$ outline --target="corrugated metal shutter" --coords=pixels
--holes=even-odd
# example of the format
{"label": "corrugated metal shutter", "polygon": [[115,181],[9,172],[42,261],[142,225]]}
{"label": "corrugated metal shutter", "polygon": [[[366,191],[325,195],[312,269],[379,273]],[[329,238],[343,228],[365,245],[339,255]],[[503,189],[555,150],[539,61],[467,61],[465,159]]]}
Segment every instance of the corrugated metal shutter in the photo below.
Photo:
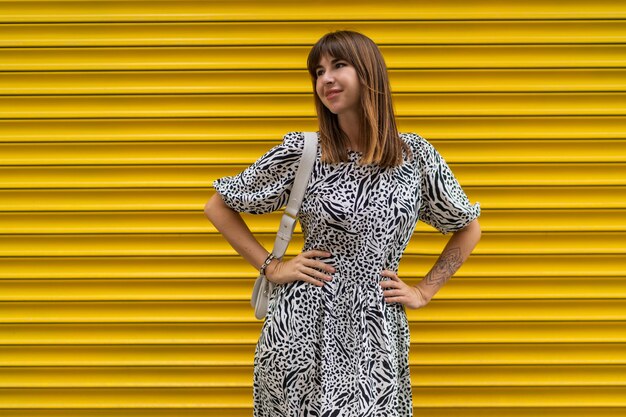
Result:
{"label": "corrugated metal shutter", "polygon": [[[415,416],[626,416],[626,3],[618,1],[566,2],[529,0],[524,2],[324,1],[314,3],[233,1],[0,1],[0,227],[0,415],[5,416],[251,416],[252,358],[260,326],[247,302],[256,272],[235,253],[202,214],[214,178],[240,171],[292,130],[317,130],[305,60],[311,45],[328,30],[360,30],[379,43],[389,65],[401,132],[416,132],[430,140],[448,160],[472,201],[481,201],[483,237],[470,259],[424,310],[409,310],[413,342],[411,359]],[[400,273],[412,285],[426,273],[449,238],[420,223],[403,260]],[[267,249],[271,248],[280,213],[264,216],[243,216]],[[291,245],[291,254],[301,246],[301,234]]]}

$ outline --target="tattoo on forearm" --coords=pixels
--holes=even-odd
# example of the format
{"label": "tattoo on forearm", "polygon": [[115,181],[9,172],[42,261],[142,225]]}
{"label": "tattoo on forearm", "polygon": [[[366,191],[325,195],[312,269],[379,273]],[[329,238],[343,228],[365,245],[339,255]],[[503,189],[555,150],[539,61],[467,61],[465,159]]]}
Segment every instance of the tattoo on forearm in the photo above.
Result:
{"label": "tattoo on forearm", "polygon": [[460,247],[451,247],[443,252],[436,263],[426,276],[425,281],[427,285],[433,285],[440,286],[444,285],[459,268],[463,264],[461,251]]}

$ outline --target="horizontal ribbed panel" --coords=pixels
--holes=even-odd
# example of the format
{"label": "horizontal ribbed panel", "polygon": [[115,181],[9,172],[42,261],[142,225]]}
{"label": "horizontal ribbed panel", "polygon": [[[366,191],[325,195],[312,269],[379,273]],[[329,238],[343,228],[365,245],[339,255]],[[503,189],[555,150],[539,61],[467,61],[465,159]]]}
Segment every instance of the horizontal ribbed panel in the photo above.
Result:
{"label": "horizontal ribbed panel", "polygon": [[[286,38],[293,45],[311,45],[327,31],[328,24],[324,22],[300,22],[290,23],[268,22],[234,22],[222,23],[186,22],[182,23],[145,23],[138,25],[134,23],[54,24],[15,24],[0,26],[0,47],[61,46],[134,46],[253,45],[284,45]],[[617,43],[626,41],[626,23],[622,20],[554,20],[542,21],[499,21],[409,21],[344,23],[342,29],[364,32],[381,44],[410,43],[417,32],[421,34],[420,44],[431,44],[452,43],[459,44],[509,44],[544,43],[569,42],[574,43]],[[165,32],[169,35],[165,38],[161,35]]]}
{"label": "horizontal ribbed panel", "polygon": [[[206,178],[216,178],[227,175],[233,175],[246,167],[240,166],[195,166],[191,164],[174,164],[157,166],[63,166],[59,167],[47,166],[0,167],[0,187],[8,189],[22,189],[29,186],[36,188],[55,188],[166,187],[200,187],[206,184]],[[585,175],[576,180],[581,185],[604,185],[621,186],[626,185],[626,164],[620,163],[551,163],[522,163],[458,164],[451,163],[450,166],[461,183],[468,186],[521,186],[526,185],[537,186],[568,185],[572,184],[572,178],[584,171]]]}
{"label": "horizontal ribbed panel", "polygon": [[[196,212],[167,211],[159,212],[121,212],[77,213],[73,212],[19,213],[0,213],[0,228],[4,233],[27,234],[54,233],[166,233],[170,232],[203,233],[217,233],[216,227],[206,221],[206,217]],[[578,231],[626,231],[626,220],[622,209],[568,210],[555,210],[538,209],[536,210],[500,210],[484,211],[485,221],[480,223],[482,230],[490,232],[533,231],[570,231],[573,225],[578,223]],[[280,221],[282,210],[266,216],[245,215],[244,217],[249,226],[259,233],[273,233]],[[419,232],[433,232],[432,227],[419,222],[415,230]],[[300,234],[301,228],[297,225],[295,231]],[[582,217],[585,221],[579,222]]]}
{"label": "horizontal ribbed panel", "polygon": [[[256,271],[229,246],[203,214],[203,205],[213,194],[213,178],[236,174],[276,144],[287,131],[317,131],[310,81],[304,65],[309,48],[324,33],[338,28],[360,30],[378,43],[388,66],[400,131],[422,134],[443,154],[472,201],[481,201],[482,239],[470,258],[424,310],[407,310],[411,331],[410,365],[415,415],[483,417],[613,417],[626,415],[626,132],[626,3],[610,0],[574,4],[566,1],[489,2],[427,1],[350,2],[162,1],[0,1],[0,368],[0,415],[8,417],[142,417],[251,416],[254,349],[262,323],[255,320],[248,302]],[[403,257],[399,273],[408,284],[417,284],[433,265],[448,239],[420,222]],[[282,211],[266,215],[242,215],[257,238],[269,251]],[[299,225],[288,253],[294,256],[303,243]]]}
{"label": "horizontal ribbed panel", "polygon": [[[135,211],[156,210],[190,210],[196,212],[196,217],[202,215],[198,211],[211,195],[206,189],[198,187],[182,188],[107,188],[87,189],[80,188],[46,189],[21,189],[17,188],[0,190],[0,199],[3,203],[3,210],[50,211],[66,210],[91,211],[110,210],[114,211],[129,210]],[[626,186],[506,186],[497,187],[487,187],[465,186],[468,192],[479,201],[485,201],[489,207],[505,209],[554,208],[554,209],[577,208],[624,208],[626,204]],[[252,214],[245,217],[249,221],[255,218]],[[520,195],[524,196],[523,200],[518,199]],[[65,184],[69,187],[75,184]]]}
{"label": "horizontal ribbed panel", "polygon": [[[508,408],[504,406],[485,408],[463,408],[453,405],[448,407],[444,406],[431,407],[414,407],[414,413],[424,413],[433,417],[449,417],[457,415],[461,409],[466,417],[498,417],[504,414],[511,417],[523,417],[548,413],[552,416],[561,417],[588,417],[589,408],[579,406],[575,408],[570,407],[536,406],[517,408]],[[7,410],[5,416],[10,417],[30,417],[34,416],[53,417],[81,417],[85,416],[98,417],[162,417],[171,415],[172,409],[162,409],[146,406],[146,408],[127,408],[121,409],[117,407],[107,408],[82,408],[78,410],[66,409],[25,410],[15,409]],[[213,407],[209,408],[202,403],[193,402],[198,405],[192,408],[185,404],[184,408],[176,409],[177,416],[184,417],[249,417],[250,408],[241,408],[247,405],[238,404],[230,408]],[[622,417],[626,408],[620,407],[601,407],[596,414],[594,408],[594,416],[601,417]]]}
{"label": "horizontal ribbed panel", "polygon": [[[4,258],[0,264],[0,277],[7,279],[17,278],[25,280],[24,284],[33,287],[29,280],[43,278],[62,279],[68,278],[75,279],[151,278],[158,279],[169,278],[173,279],[188,278],[229,278],[236,287],[236,278],[245,277],[254,278],[255,272],[245,260],[233,255],[212,256],[209,260],[205,255],[170,256],[161,254],[155,257],[131,256],[108,256],[105,263],[103,258],[84,256],[74,258],[55,253],[56,256],[32,256],[16,258]],[[587,254],[583,257],[573,254],[486,254],[471,257],[455,277],[471,276],[476,277],[519,277],[525,279],[542,270],[541,277],[571,277],[606,276],[619,277],[623,276],[623,254]],[[437,255],[421,254],[417,255],[408,253],[402,260],[403,276],[410,277],[424,276],[436,259]],[[492,294],[500,294],[499,287],[487,289],[466,289],[473,292],[486,291]],[[453,285],[464,285],[459,283],[446,286],[440,290],[446,292],[452,290]],[[556,280],[558,286],[567,285],[565,280]],[[511,296],[506,286],[502,290],[507,296]],[[500,281],[501,285],[506,285],[507,281]],[[7,285],[8,281],[1,281]]]}
{"label": "horizontal ribbed panel", "polygon": [[[175,366],[164,368],[144,366],[132,373],[122,374],[120,368],[110,367],[85,367],[78,368],[70,375],[63,375],[63,367],[51,367],[32,369],[8,370],[6,376],[12,380],[16,388],[28,388],[103,387],[107,386],[124,387],[178,387],[191,383],[199,387],[207,387],[218,386],[216,382],[223,378],[225,385],[232,387],[250,387],[249,375],[253,370],[249,367],[219,366],[209,367],[197,366],[191,367]],[[412,369],[412,377],[417,379],[416,387],[431,386],[450,387],[467,385],[465,373],[476,374],[471,386],[490,386],[497,385],[522,386],[531,383],[537,386],[549,387],[555,385],[553,378],[546,374],[546,366],[529,365],[519,366],[494,366],[467,365],[463,366],[431,366],[422,370]],[[626,370],[626,365],[590,365],[583,367],[556,365],[548,367],[564,376],[559,386],[603,386],[620,385],[623,381],[621,377]],[[42,378],[48,382],[44,385],[39,382]]]}
{"label": "horizontal ribbed panel", "polygon": [[[5,345],[26,345],[49,344],[59,345],[142,344],[253,344],[257,342],[262,323],[251,323],[255,320],[253,316],[250,322],[239,323],[217,321],[209,323],[195,323],[182,320],[160,323],[63,323],[1,324],[0,334]],[[411,343],[429,344],[434,343],[587,343],[609,342],[626,343],[626,323],[622,321],[577,320],[565,321],[526,321],[517,319],[479,322],[465,321],[413,321],[410,326],[411,332]]]}
{"label": "horizontal ribbed panel", "polygon": [[[160,234],[156,233],[134,234],[72,234],[10,235],[0,236],[0,256],[120,256],[124,254],[136,256],[181,255],[236,255],[236,253],[222,237],[216,234]],[[581,233],[559,232],[512,232],[508,233],[492,233],[482,238],[481,245],[474,250],[474,254],[564,254],[573,253],[582,254],[593,253],[626,254],[626,248],[623,244],[626,240],[626,232],[589,232]],[[414,233],[406,249],[405,254],[433,254],[441,252],[445,243],[440,234],[429,231]],[[287,252],[288,256],[294,256],[303,248],[304,241],[301,235],[294,235]],[[258,240],[263,246],[271,248],[275,239],[275,235],[257,235]],[[537,245],[537,240],[541,240],[543,245]]]}
{"label": "horizontal ribbed panel", "polygon": [[[51,47],[8,48],[0,50],[4,59],[0,61],[0,71],[13,71],[104,70],[182,70],[180,62],[184,62],[184,69],[194,70],[207,69],[216,70],[245,69],[281,71],[286,70],[306,71],[306,58],[310,46],[279,46],[135,47],[102,47],[71,48]],[[626,64],[626,45],[620,44],[534,44],[531,38],[521,45],[421,45],[379,46],[389,68],[426,69],[441,68],[445,69],[474,68],[551,68],[558,67],[577,68],[599,67],[606,68],[623,68]]]}
{"label": "horizontal ribbed panel", "polygon": [[[201,277],[198,272],[193,279],[191,273],[179,273],[180,278],[126,279],[113,278],[101,279],[60,279],[5,279],[0,284],[0,301],[38,301],[51,303],[61,301],[150,301],[154,300],[199,301],[247,301],[250,287],[253,283],[253,277],[244,278],[231,278],[227,268],[232,262],[221,262],[218,258],[213,277]],[[438,300],[470,300],[474,298],[489,299],[564,299],[563,293],[578,300],[600,298],[622,298],[626,296],[626,285],[620,278],[596,276],[593,280],[595,286],[588,288],[589,277],[560,276],[549,280],[545,278],[511,277],[502,283],[493,278],[475,278],[458,276],[456,282],[438,293]],[[423,270],[429,258],[424,256],[416,259],[407,259],[404,266],[416,264],[413,270],[416,277],[405,275],[404,280],[412,285],[416,285],[420,278],[417,273]],[[604,255],[592,258],[588,263],[609,262],[597,274],[609,275],[618,263],[617,256]],[[533,262],[532,257],[500,259],[511,266],[520,261]],[[496,260],[493,256],[473,263],[475,271],[488,262],[491,266]],[[571,261],[566,257],[558,258],[554,255],[549,261],[553,263]],[[31,258],[25,261],[34,269],[41,264]],[[11,263],[5,270],[18,272],[17,265]],[[542,263],[535,260],[527,269],[541,267]],[[229,284],[226,289],[222,283],[221,279],[228,279]],[[209,311],[213,309],[223,304],[209,304]],[[55,266],[63,265],[63,260],[56,260]],[[249,276],[253,273],[247,270],[240,275]],[[238,305],[244,311],[248,306]],[[516,306],[523,306],[525,302],[519,302]],[[596,300],[586,306],[591,308]],[[498,300],[492,305],[499,307]],[[617,314],[626,314],[618,309]],[[444,304],[451,307],[456,304]],[[22,316],[13,316],[16,320]],[[237,314],[245,314],[237,310]],[[580,270],[579,275],[585,274]]]}
{"label": "horizontal ribbed panel", "polygon": [[[216,301],[208,302],[187,300],[175,301],[137,301],[132,304],[89,300],[84,302],[75,301],[33,302],[3,302],[0,311],[1,317],[0,324],[11,323],[105,323],[109,322],[124,323],[209,322],[232,323],[243,323],[251,321],[248,310],[249,301]],[[463,322],[516,321],[522,318],[526,322],[555,321],[584,321],[603,320],[620,322],[626,320],[626,300],[520,300],[513,302],[509,300],[455,300],[449,301],[441,300],[422,312],[408,311],[407,316],[414,322],[423,320],[428,322],[445,321]]]}
{"label": "horizontal ribbed panel", "polygon": [[[157,407],[180,408],[192,406],[198,408],[213,407],[238,408],[252,406],[252,388],[235,387],[213,388],[184,386],[186,387],[119,387],[80,388],[81,395],[76,395],[76,388],[28,388],[0,389],[0,406],[6,408],[32,408],[32,398],[37,398],[39,403],[47,408],[112,408]],[[413,403],[425,407],[459,407],[462,403],[466,407],[550,407],[565,401],[579,407],[624,407],[624,402],[619,398],[626,398],[626,387],[581,386],[577,387],[489,386],[445,387],[413,387]]]}
{"label": "horizontal ribbed panel", "polygon": [[[5,72],[0,74],[0,94],[40,94],[156,94],[179,93],[197,94],[210,93],[218,94],[251,93],[265,94],[286,93],[309,93],[310,88],[308,74],[296,70],[256,71],[232,71],[185,71],[184,78],[178,71],[142,71],[38,72]],[[603,90],[626,91],[626,69],[587,69],[571,70],[566,73],[557,69],[547,69],[530,71],[510,68],[506,69],[409,70],[395,69],[389,71],[389,77],[396,93],[409,93],[413,91],[430,92],[545,92],[596,91]]]}
{"label": "horizontal ribbed panel", "polygon": [[[198,141],[219,141],[230,140],[235,147],[238,141],[261,141],[278,143],[283,135],[295,124],[303,129],[316,129],[315,121],[309,118],[278,118],[274,119],[229,117],[212,119],[208,118],[142,119],[133,118],[113,119],[0,119],[0,142],[46,142],[87,141],[91,142],[148,141],[169,141],[173,140]],[[419,116],[401,118],[403,131],[413,132],[425,129],[431,132],[431,139],[440,146],[446,141],[454,139],[461,141],[468,140],[493,139],[502,142],[524,139],[593,139],[623,139],[626,135],[626,116],[544,116],[457,117],[451,116],[423,117]]]}
{"label": "horizontal ribbed panel", "polygon": [[[4,366],[9,364],[23,366],[22,370],[27,370],[31,367],[57,366],[127,366],[131,365],[148,366],[251,366],[254,354],[254,346],[237,344],[225,345],[179,345],[150,343],[143,345],[55,345],[51,346],[31,345],[5,345],[0,348],[0,364]],[[457,344],[430,344],[413,343],[410,355],[410,366],[423,365],[420,369],[427,370],[426,366],[473,365],[526,365],[566,365],[570,363],[584,363],[585,365],[624,364],[623,352],[626,347],[623,343],[532,343],[524,344],[490,343],[485,345],[456,343]]]}
{"label": "horizontal ribbed panel", "polygon": [[71,0],[67,1],[47,0],[24,0],[20,1],[3,1],[4,10],[0,22],[45,22],[160,21],[191,21],[195,20],[226,21],[236,21],[293,20],[300,21],[305,17],[311,20],[328,20],[328,10],[333,10],[333,18],[345,20],[402,20],[495,19],[570,19],[577,18],[590,19],[626,17],[626,7],[621,1],[605,0],[577,4],[573,8],[571,2],[530,0],[522,2],[505,2],[501,3],[481,0],[468,3],[449,0],[434,2],[423,0],[407,2],[403,0],[386,1],[383,8],[377,0],[358,1],[359,8],[352,2],[337,2],[329,0],[319,0],[312,4],[301,4],[283,0],[260,3],[254,0],[170,1],[95,1]]}
{"label": "horizontal ribbed panel", "polygon": [[[30,96],[0,97],[0,118],[26,118],[107,117],[227,117],[232,114],[253,117],[313,117],[315,112],[311,97],[307,95],[274,94],[270,95],[207,95],[93,96]],[[503,94],[499,93],[467,94],[448,93],[426,94],[396,94],[393,101],[398,107],[396,113],[399,117],[420,115],[433,116],[479,116],[483,114],[509,116],[516,114],[523,115],[540,115],[544,116],[568,114],[573,115],[626,115],[626,93],[583,93]]]}
{"label": "horizontal ribbed panel", "polygon": [[[3,156],[5,166],[20,165],[105,165],[140,164],[144,165],[165,164],[194,164],[221,165],[238,164],[249,165],[278,142],[256,142],[240,141],[233,143],[228,141],[200,143],[177,141],[175,142],[117,143],[63,143],[45,144],[37,143],[15,144],[0,144],[0,152]],[[494,158],[501,162],[626,162],[626,140],[593,140],[591,147],[588,138],[579,140],[519,140],[506,142],[493,140],[431,141],[438,150],[447,155],[446,160],[450,165],[459,162],[491,164]]]}

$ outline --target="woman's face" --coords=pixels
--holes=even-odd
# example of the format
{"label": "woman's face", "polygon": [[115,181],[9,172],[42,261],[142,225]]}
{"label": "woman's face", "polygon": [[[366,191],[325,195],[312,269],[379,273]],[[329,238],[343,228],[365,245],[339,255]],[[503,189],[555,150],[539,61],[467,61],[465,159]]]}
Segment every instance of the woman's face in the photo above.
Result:
{"label": "woman's face", "polygon": [[[316,88],[316,93],[327,108],[335,114],[345,113],[351,111],[355,112],[360,104],[360,86],[355,68],[344,60],[326,56],[322,56],[317,68],[315,69],[317,77]],[[339,93],[328,95],[331,90],[340,90]]]}

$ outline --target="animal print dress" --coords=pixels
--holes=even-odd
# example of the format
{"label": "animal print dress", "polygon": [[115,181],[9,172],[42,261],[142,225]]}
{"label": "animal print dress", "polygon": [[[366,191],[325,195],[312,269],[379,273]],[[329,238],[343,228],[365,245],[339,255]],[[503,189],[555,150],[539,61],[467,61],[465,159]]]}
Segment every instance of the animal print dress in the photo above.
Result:
{"label": "animal print dress", "polygon": [[[402,133],[401,138],[409,144],[415,157],[411,160],[404,150],[404,165],[393,168],[357,164],[363,154],[350,150],[348,162],[330,164],[321,162],[321,148],[318,143],[318,154],[299,214],[304,240],[302,251],[317,249],[331,252],[332,258],[315,258],[334,265],[333,279],[320,287],[300,280],[277,286],[271,295],[268,310],[255,350],[253,380],[254,417],[412,417],[412,393],[409,369],[410,332],[404,305],[385,301],[380,281],[390,279],[379,274],[384,269],[397,271],[399,262],[419,219],[445,234],[460,229],[480,215],[480,202],[472,205],[443,158],[427,140],[414,133]],[[282,141],[237,175],[216,179],[213,184],[228,206],[236,211],[257,214],[272,212],[286,205],[304,145],[304,132],[288,132]]]}

